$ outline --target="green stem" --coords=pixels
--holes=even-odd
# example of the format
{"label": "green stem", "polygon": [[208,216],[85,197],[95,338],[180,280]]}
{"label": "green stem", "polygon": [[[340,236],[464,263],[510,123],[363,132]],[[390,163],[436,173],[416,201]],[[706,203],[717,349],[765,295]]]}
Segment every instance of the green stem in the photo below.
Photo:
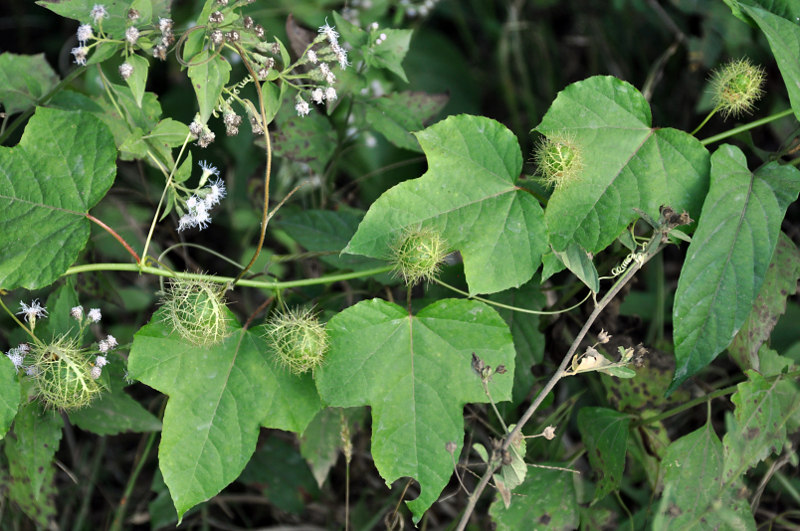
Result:
{"label": "green stem", "polygon": [[158,432],[151,432],[148,437],[143,451],[133,471],[128,479],[124,493],[117,507],[113,522],[110,527],[110,531],[121,531],[125,514],[125,511],[136,480],[146,461],[155,440]]}
{"label": "green stem", "polygon": [[[165,277],[195,280],[204,280],[223,284],[233,282],[234,277],[214,276],[205,274],[172,272],[149,266],[140,266],[135,264],[119,263],[96,263],[73,266],[67,270],[64,275],[70,275],[95,271],[125,271],[142,273]],[[331,275],[323,277],[281,282],[276,282],[252,280],[239,280],[236,285],[273,290],[281,290],[306,286],[331,284],[340,281],[367,277],[390,272],[394,267],[389,265],[371,269]]]}
{"label": "green stem", "polygon": [[755,128],[772,122],[793,114],[793,109],[788,109],[783,111],[732,129],[723,133],[718,134],[700,141],[703,146],[707,145]]}
{"label": "green stem", "polygon": [[718,111],[721,107],[721,105],[717,105],[694,130],[690,133],[692,136],[696,135],[699,131]]}

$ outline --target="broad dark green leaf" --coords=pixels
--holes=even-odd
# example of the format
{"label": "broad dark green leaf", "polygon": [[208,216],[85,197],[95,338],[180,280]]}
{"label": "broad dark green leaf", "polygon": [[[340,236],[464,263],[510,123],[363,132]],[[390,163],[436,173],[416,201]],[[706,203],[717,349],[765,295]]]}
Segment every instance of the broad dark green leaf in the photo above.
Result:
{"label": "broad dark green leaf", "polygon": [[[525,529],[576,529],[579,523],[578,506],[575,490],[573,474],[569,472],[542,468],[530,468],[524,482],[514,490],[510,507],[506,508],[499,498],[492,503],[489,513],[498,531],[517,531]],[[564,463],[546,463],[550,465],[566,467]]]}
{"label": "broad dark green leaf", "polygon": [[[508,324],[513,337],[516,354],[513,395],[513,404],[519,404],[524,400],[535,384],[536,378],[531,370],[534,365],[542,362],[544,354],[544,335],[539,329],[540,319],[538,315],[519,312],[497,307],[496,309]],[[537,311],[543,310],[545,303],[545,297],[537,277],[519,288],[511,289],[492,295],[491,300],[507,305]]]}
{"label": "broad dark green leaf", "polygon": [[763,343],[767,341],[776,323],[785,310],[787,297],[795,292],[800,273],[800,250],[785,233],[781,232],[762,285],[749,316],[729,347],[728,352],[741,368],[760,370],[758,353]]}
{"label": "broad dark green leaf", "polygon": [[93,0],[38,0],[37,4],[67,18],[75,20],[81,23],[92,23],[93,27],[97,27],[91,20],[90,13],[95,4],[101,3],[106,9],[108,16],[102,20],[102,30],[113,38],[122,39],[128,22],[127,14],[131,4],[131,0],[104,0],[100,2]]}
{"label": "broad dark green leaf", "polygon": [[58,82],[59,78],[47,62],[43,54],[31,55],[21,55],[5,52],[0,55],[0,101],[6,113],[10,115],[35,106]]}
{"label": "broad dark green leaf", "polygon": [[447,96],[443,94],[432,95],[422,92],[414,92],[409,91],[393,93],[376,99],[366,101],[366,118],[371,127],[382,134],[396,146],[413,151],[421,151],[419,143],[412,133],[422,129],[427,121],[439,113],[447,102]]}
{"label": "broad dark green leaf", "polygon": [[4,450],[8,459],[10,475],[7,494],[8,498],[20,506],[27,516],[42,526],[46,526],[49,518],[55,517],[55,487],[53,483],[54,471],[53,460],[61,439],[63,422],[59,412],[52,410],[44,411],[37,400],[28,403],[21,408],[14,423],[13,429],[4,440]]}
{"label": "broad dark green leaf", "polygon": [[316,109],[312,109],[309,115],[301,117],[297,115],[292,98],[284,98],[282,105],[275,116],[276,129],[272,137],[274,153],[278,156],[287,158],[294,161],[308,164],[317,174],[322,175],[329,160],[336,148],[336,135],[330,122],[323,114]]}
{"label": "broad dark green leaf", "polygon": [[577,418],[577,425],[586,448],[590,463],[598,478],[598,482],[594,497],[595,501],[599,500],[620,487],[624,470],[630,416],[611,409],[599,407],[584,407],[579,410]]}
{"label": "broad dark green leaf", "polygon": [[108,375],[109,387],[93,402],[87,407],[70,411],[69,416],[71,422],[84,430],[100,435],[114,435],[125,432],[148,432],[161,430],[161,423],[156,416],[151,413],[124,391],[125,384],[123,362],[120,358],[110,355],[111,363],[103,369],[104,376]]}
{"label": "broad dark green leaf", "polygon": [[445,449],[448,443],[456,443],[458,456],[464,439],[463,406],[468,402],[488,402],[479,376],[472,367],[473,352],[489,366],[505,365],[509,373],[494,375],[488,387],[495,402],[510,400],[513,381],[514,349],[507,325],[493,309],[477,301],[449,299],[441,300],[427,307],[414,316],[399,306],[382,300],[374,299],[356,304],[333,317],[327,325],[331,340],[331,348],[325,364],[317,371],[316,382],[322,399],[332,406],[347,407],[368,405],[372,407],[372,454],[377,470],[388,483],[406,475],[419,481],[421,492],[417,498],[407,503],[417,521],[439,495],[453,473],[452,455]]}
{"label": "broad dark green leaf", "polygon": [[158,122],[158,123],[146,137],[154,142],[161,144],[165,148],[169,148],[181,146],[184,142],[189,134],[189,130],[187,125],[172,119],[167,118]]}
{"label": "broad dark green leaf", "polygon": [[[796,19],[787,19],[755,6],[750,6],[740,3],[740,8],[752,18],[767,38],[783,78],[795,116],[800,120],[800,25]],[[798,10],[795,3],[793,16]]]}
{"label": "broad dark green leaf", "polygon": [[438,229],[451,247],[461,251],[470,293],[491,293],[518,286],[529,280],[540,264],[546,241],[543,211],[532,194],[514,185],[522,166],[520,148],[512,132],[499,123],[487,118],[464,115],[450,117],[418,133],[417,137],[428,158],[429,169],[422,177],[404,182],[385,192],[370,208],[345,252],[386,259],[391,258],[391,247],[406,229],[421,226]]}
{"label": "broad dark green leaf", "polygon": [[357,270],[378,267],[383,263],[374,259],[354,255],[340,254],[356,231],[359,223],[363,218],[363,211],[347,209],[340,209],[336,211],[326,210],[305,210],[284,216],[275,222],[275,226],[284,230],[296,241],[308,251],[314,252],[331,253],[320,256],[320,260],[334,267]]}
{"label": "broad dark green leaf", "polygon": [[326,408],[317,413],[308,425],[300,438],[300,453],[307,462],[319,487],[323,485],[328,476],[330,470],[336,462],[344,443],[343,437],[349,432],[351,439],[366,416],[366,407],[345,409],[337,408]]}
{"label": "broad dark green leaf", "polygon": [[795,385],[779,376],[769,381],[753,370],[747,370],[748,381],[742,383],[737,386],[737,392],[730,398],[735,406],[733,417],[729,419],[727,432],[723,438],[724,460],[723,475],[724,481],[732,481],[744,474],[747,470],[773,453],[780,454],[787,440],[787,423],[800,412],[800,393]]}
{"label": "broad dark green leaf", "polygon": [[157,312],[149,324],[140,329],[135,336],[129,359],[130,376],[170,396],[164,413],[161,442],[159,448],[159,465],[179,516],[183,516],[191,507],[208,499],[238,477],[255,449],[260,426],[301,432],[321,407],[310,376],[296,377],[276,365],[264,341],[256,333],[238,329],[221,344],[206,348],[193,346],[170,332],[161,321],[161,312]]}
{"label": "broad dark green leaf", "polygon": [[17,376],[16,370],[12,362],[7,356],[0,352],[0,441],[4,438],[17,414],[20,402],[20,386]]}
{"label": "broad dark green leaf", "polygon": [[0,264],[0,285],[7,290],[22,286],[31,289],[45,286],[53,282],[74,262],[86,243],[89,235],[89,223],[86,214],[106,193],[114,181],[116,152],[111,134],[99,120],[85,112],[71,112],[39,107],[28,123],[19,144],[12,148],[0,147],[0,249],[4,250]]}
{"label": "broad dark green leaf", "polygon": [[231,64],[221,55],[215,55],[208,50],[204,50],[188,60],[190,64],[195,65],[188,68],[188,75],[191,80],[197,99],[202,123],[206,123],[209,119],[213,110],[216,106],[223,88],[230,78]]}
{"label": "broad dark green leaf", "polygon": [[662,461],[663,479],[663,493],[653,525],[653,529],[681,531],[691,529],[718,529],[755,530],[755,522],[750,511],[748,500],[736,493],[741,485],[740,481],[727,482],[723,480],[723,447],[709,422],[705,426],[671,443],[667,449]]}
{"label": "broad dark green leaf", "polygon": [[793,167],[770,163],[753,174],[748,170],[745,156],[738,148],[722,144],[712,157],[711,186],[678,281],[673,310],[674,338],[677,366],[670,392],[711,362],[729,344],[746,319],[762,284],[775,247],[786,208],[798,195],[800,188],[800,172]]}
{"label": "broad dark green leaf", "polygon": [[684,132],[671,128],[653,128],[649,105],[640,92],[630,84],[610,76],[597,76],[570,85],[561,91],[535,130],[542,134],[566,136],[575,144],[581,154],[584,168],[577,181],[555,190],[548,204],[545,216],[551,243],[556,250],[562,251],[575,242],[593,254],[605,248],[638,216],[633,209],[638,208],[658,220],[660,205],[667,205],[679,212],[686,209],[695,220],[708,185],[708,153],[698,140]]}

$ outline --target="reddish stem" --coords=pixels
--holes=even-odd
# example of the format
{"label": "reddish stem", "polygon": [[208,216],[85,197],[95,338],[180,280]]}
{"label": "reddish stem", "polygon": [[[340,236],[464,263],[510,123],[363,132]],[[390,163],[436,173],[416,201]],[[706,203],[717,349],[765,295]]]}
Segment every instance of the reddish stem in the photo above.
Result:
{"label": "reddish stem", "polygon": [[135,258],[137,265],[141,264],[141,260],[138,255],[131,247],[119,234],[106,224],[90,214],[86,213],[86,217],[91,221],[92,221],[108,232],[110,234],[118,241],[122,244],[125,249]]}

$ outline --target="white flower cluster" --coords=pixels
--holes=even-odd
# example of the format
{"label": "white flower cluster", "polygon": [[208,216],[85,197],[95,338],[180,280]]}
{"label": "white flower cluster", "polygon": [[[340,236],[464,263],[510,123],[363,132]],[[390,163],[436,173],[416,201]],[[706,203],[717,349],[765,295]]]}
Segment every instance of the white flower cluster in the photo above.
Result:
{"label": "white flower cluster", "polygon": [[25,355],[29,352],[30,348],[27,343],[23,343],[14,348],[10,349],[5,355],[12,361],[16,371],[18,372],[20,368],[24,368],[24,359]]}
{"label": "white flower cluster", "polygon": [[[219,177],[219,172],[217,168],[203,161],[199,161],[199,165],[204,170],[200,180],[201,186],[207,182],[209,184],[184,201],[186,212],[181,217],[179,221],[178,231],[180,232],[189,228],[199,227],[200,230],[206,228],[211,222],[210,210],[219,203],[226,196],[226,189],[224,183]],[[212,174],[215,178],[210,181],[208,179]]]}
{"label": "white flower cluster", "polygon": [[[313,44],[317,45],[317,49],[308,49],[305,53],[305,61],[317,67],[309,72],[309,77],[315,81],[323,81],[328,86],[318,86],[309,90],[307,96],[316,104],[335,101],[338,96],[336,89],[332,86],[336,81],[336,77],[331,68],[331,64],[338,64],[341,69],[345,69],[349,64],[346,50],[339,44],[339,35],[335,28],[326,23],[318,29],[319,36],[314,40]],[[295,110],[300,117],[308,115],[310,111],[310,104],[299,94],[296,99]]]}

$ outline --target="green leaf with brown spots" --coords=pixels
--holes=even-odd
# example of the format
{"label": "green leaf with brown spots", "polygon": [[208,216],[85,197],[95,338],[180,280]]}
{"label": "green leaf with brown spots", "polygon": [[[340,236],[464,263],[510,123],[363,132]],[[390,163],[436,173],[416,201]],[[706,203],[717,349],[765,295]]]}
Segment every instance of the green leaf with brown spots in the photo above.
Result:
{"label": "green leaf with brown spots", "polygon": [[[498,531],[515,531],[525,529],[576,529],[579,523],[577,499],[574,484],[574,475],[567,471],[538,468],[530,470],[526,480],[514,491],[510,506],[506,508],[499,495],[490,508],[489,513]],[[548,463],[552,465],[566,467],[565,463]]]}
{"label": "green leaf with brown spots", "polygon": [[785,233],[781,232],[771,261],[766,273],[763,283],[750,314],[728,349],[730,356],[743,370],[750,369],[760,370],[758,351],[763,343],[767,341],[780,316],[785,312],[787,297],[795,293],[798,279],[800,275],[800,250]]}
{"label": "green leaf with brown spots", "polygon": [[800,394],[796,386],[781,376],[768,380],[754,370],[747,370],[748,380],[738,385],[737,392],[730,398],[736,407],[732,416],[728,418],[728,429],[723,439],[724,455],[724,479],[728,481],[739,477],[749,469],[773,453],[780,454],[787,440],[787,422],[794,428],[797,424],[796,418],[800,412]]}
{"label": "green leaf with brown spots", "polygon": [[594,501],[599,500],[618,488],[621,483],[624,469],[630,416],[611,409],[599,407],[585,407],[579,410],[577,418],[577,425],[587,450],[590,463],[598,478],[597,488],[595,492]]}

